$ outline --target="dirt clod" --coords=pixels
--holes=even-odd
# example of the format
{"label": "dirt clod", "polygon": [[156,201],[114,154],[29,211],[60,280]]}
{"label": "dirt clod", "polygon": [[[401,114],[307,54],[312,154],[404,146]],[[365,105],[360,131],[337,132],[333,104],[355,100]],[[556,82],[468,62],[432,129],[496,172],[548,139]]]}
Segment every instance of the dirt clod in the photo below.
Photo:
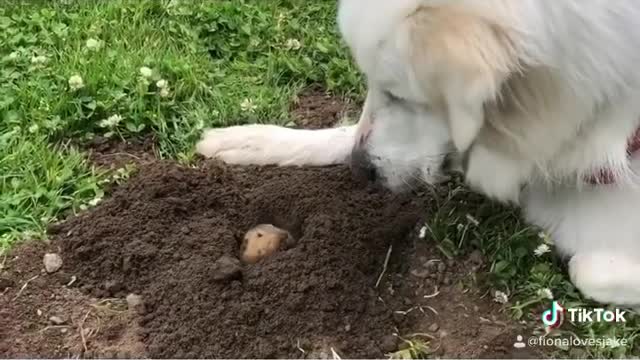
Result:
{"label": "dirt clod", "polygon": [[44,255],[43,260],[43,264],[47,273],[53,273],[57,271],[62,267],[63,263],[62,259],[59,254],[53,253],[48,253]]}
{"label": "dirt clod", "polygon": [[230,256],[224,255],[219,258],[213,265],[212,270],[212,276],[213,280],[218,281],[228,281],[237,279],[241,277],[242,273],[242,267],[239,260]]}
{"label": "dirt clod", "polygon": [[50,318],[49,316],[49,321],[54,325],[64,325],[67,321],[62,318],[63,317],[57,316],[51,316]]}
{"label": "dirt clod", "polygon": [[380,347],[381,349],[385,354],[393,352],[397,350],[398,348],[398,340],[397,336],[389,335],[384,337],[381,341]]}
{"label": "dirt clod", "polygon": [[132,309],[137,307],[143,304],[142,297],[138,295],[132,293],[128,295],[127,295],[126,299],[128,308]]}
{"label": "dirt clod", "polygon": [[15,282],[11,279],[10,278],[0,277],[0,291],[2,291],[10,287],[11,287],[15,286]]}

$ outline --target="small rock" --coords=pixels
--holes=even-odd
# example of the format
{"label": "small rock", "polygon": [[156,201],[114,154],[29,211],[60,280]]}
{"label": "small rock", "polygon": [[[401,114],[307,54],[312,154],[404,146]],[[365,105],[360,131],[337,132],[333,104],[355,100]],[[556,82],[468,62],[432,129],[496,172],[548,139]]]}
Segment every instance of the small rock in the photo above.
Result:
{"label": "small rock", "polygon": [[237,259],[226,255],[222,255],[213,265],[212,272],[212,276],[214,281],[228,281],[236,279],[242,276],[242,267],[240,261]]}
{"label": "small rock", "polygon": [[410,271],[411,275],[412,275],[419,278],[426,278],[429,276],[430,272],[430,270],[428,269],[414,269]]}
{"label": "small rock", "polygon": [[347,332],[349,332],[351,329],[351,325],[349,324],[347,324],[344,326],[344,330]]}
{"label": "small rock", "polygon": [[38,309],[36,311],[37,316],[42,316],[43,313],[42,310]]}
{"label": "small rock", "polygon": [[441,273],[445,271],[447,266],[443,263],[442,262],[438,263],[437,267],[437,271]]}
{"label": "small rock", "polygon": [[64,334],[68,332],[68,329],[66,328],[61,328],[60,331],[63,335]]}
{"label": "small rock", "polygon": [[429,326],[428,331],[436,333],[439,329],[439,325],[436,323],[434,323]]}
{"label": "small rock", "polygon": [[51,316],[49,319],[50,322],[55,325],[62,325],[66,323],[66,321],[60,317],[58,316]]}
{"label": "small rock", "polygon": [[127,306],[131,309],[135,309],[138,307],[143,305],[142,298],[142,296],[134,294],[131,294],[127,295]]}
{"label": "small rock", "polygon": [[61,268],[63,263],[62,259],[58,254],[52,253],[46,253],[43,258],[43,262],[45,269],[47,273],[51,273],[55,272]]}
{"label": "small rock", "polygon": [[7,288],[13,287],[15,284],[15,283],[12,279],[1,277],[0,280],[0,291],[2,291],[6,289]]}
{"label": "small rock", "polygon": [[181,227],[180,231],[184,234],[185,234],[185,235],[190,233],[190,231],[189,227],[185,226]]}
{"label": "small rock", "polygon": [[446,338],[444,337],[448,336],[448,332],[444,330],[440,329],[442,330],[439,330],[438,335],[439,338]]}
{"label": "small rock", "polygon": [[398,347],[398,341],[397,337],[390,335],[383,337],[380,343],[380,350],[384,353],[390,353],[396,351]]}

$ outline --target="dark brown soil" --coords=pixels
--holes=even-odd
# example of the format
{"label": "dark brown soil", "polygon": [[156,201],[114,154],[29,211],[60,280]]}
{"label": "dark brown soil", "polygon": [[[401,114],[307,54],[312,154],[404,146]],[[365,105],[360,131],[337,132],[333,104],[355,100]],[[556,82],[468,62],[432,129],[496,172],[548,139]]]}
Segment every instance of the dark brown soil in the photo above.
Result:
{"label": "dark brown soil", "polygon": [[[57,240],[66,256],[66,268],[79,276],[79,284],[98,297],[124,297],[128,293],[142,294],[147,312],[142,320],[144,339],[151,357],[292,357],[300,355],[297,342],[303,348],[324,339],[333,341],[337,329],[350,325],[354,333],[366,335],[350,338],[348,344],[335,344],[336,348],[344,348],[356,357],[380,357],[384,353],[375,342],[393,332],[393,317],[376,298],[372,288],[376,273],[382,269],[382,257],[391,239],[404,239],[418,219],[419,206],[391,195],[355,188],[349,181],[349,173],[343,169],[230,169],[213,165],[203,169],[182,168],[170,163],[160,163],[142,170],[141,174],[95,211],[72,219],[56,231],[63,235]],[[290,231],[299,241],[295,248],[275,255],[254,266],[245,266],[240,280],[223,283],[214,281],[214,262],[223,255],[238,257],[239,242],[247,230],[260,223],[271,223]]]}
{"label": "dark brown soil", "polygon": [[120,141],[116,139],[111,139],[98,136],[83,146],[88,152],[91,163],[99,167],[114,169],[123,167],[129,164],[140,165],[149,163],[155,160],[155,139],[150,136],[140,139],[132,139],[124,141]]}
{"label": "dark brown soil", "polygon": [[[82,354],[86,357],[102,356],[111,358],[122,357],[140,358],[145,356],[145,346],[138,338],[139,327],[136,314],[128,310],[122,299],[96,299],[78,290],[71,274],[61,270],[53,274],[46,274],[43,269],[42,260],[45,251],[58,251],[55,246],[41,242],[32,242],[18,247],[13,253],[4,260],[4,271],[0,270],[0,282],[5,283],[5,288],[0,287],[0,352],[0,358],[72,358]],[[58,324],[51,321],[51,317],[57,317],[63,322]]]}
{"label": "dark brown soil", "polygon": [[[512,343],[521,330],[507,323],[499,313],[499,305],[481,296],[485,290],[460,288],[483,266],[479,256],[449,262],[439,257],[424,240],[417,240],[415,225],[424,215],[425,204],[416,197],[398,196],[353,184],[347,169],[340,167],[317,169],[281,168],[231,168],[208,162],[200,168],[182,167],[170,162],[159,162],[142,167],[137,175],[96,208],[49,229],[55,235],[51,244],[19,246],[11,257],[4,278],[12,283],[0,298],[2,317],[10,320],[0,343],[0,357],[116,356],[165,358],[200,357],[250,358],[331,356],[332,350],[346,358],[381,357],[404,346],[402,340],[420,332],[436,354],[451,357],[521,357],[527,354],[513,352]],[[225,280],[216,261],[223,256],[237,258],[244,232],[259,223],[270,223],[290,231],[297,240],[296,247],[282,251],[253,265],[242,265],[239,275]],[[44,249],[60,253],[65,261],[61,270],[51,276],[41,272]],[[142,295],[143,311],[126,310],[125,297],[131,293]],[[46,321],[53,314],[67,319],[68,331],[62,333]],[[391,258],[385,270],[385,259],[391,247]],[[37,275],[22,292],[23,283]],[[377,289],[376,284],[384,268],[384,274]],[[78,279],[68,287],[72,275]]]}
{"label": "dark brown soil", "polygon": [[320,89],[315,89],[311,88],[304,91],[298,96],[296,101],[292,110],[295,122],[298,127],[309,129],[318,129],[332,127],[338,125],[343,119],[357,120],[358,110],[356,106],[348,101],[330,95]]}

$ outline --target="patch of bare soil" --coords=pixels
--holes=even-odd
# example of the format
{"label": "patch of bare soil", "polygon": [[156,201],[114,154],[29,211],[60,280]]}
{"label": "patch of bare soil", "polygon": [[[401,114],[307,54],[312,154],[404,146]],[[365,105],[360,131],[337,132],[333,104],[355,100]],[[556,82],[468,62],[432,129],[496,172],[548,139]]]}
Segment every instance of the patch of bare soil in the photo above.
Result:
{"label": "patch of bare soil", "polygon": [[292,111],[295,123],[298,127],[308,129],[318,129],[334,127],[340,123],[343,119],[348,118],[351,120],[357,120],[357,116],[359,111],[356,105],[350,102],[328,94],[322,90],[313,88],[304,91],[298,96],[293,107]]}
{"label": "patch of bare soil", "polygon": [[102,168],[113,169],[121,168],[129,164],[138,165],[143,165],[152,162],[156,159],[155,154],[155,140],[151,135],[141,140],[131,139],[123,141],[101,137],[96,137],[87,144],[83,145],[88,150],[90,163]]}
{"label": "patch of bare soil", "polygon": [[0,317],[2,321],[0,328],[0,358],[69,358],[81,355],[88,357],[121,358],[140,358],[145,356],[145,346],[139,339],[139,317],[134,309],[129,309],[124,299],[95,298],[77,288],[77,277],[67,272],[60,270],[50,274],[44,270],[43,255],[49,251],[56,251],[56,247],[42,242],[33,242],[19,246],[12,254],[6,257],[0,275]]}

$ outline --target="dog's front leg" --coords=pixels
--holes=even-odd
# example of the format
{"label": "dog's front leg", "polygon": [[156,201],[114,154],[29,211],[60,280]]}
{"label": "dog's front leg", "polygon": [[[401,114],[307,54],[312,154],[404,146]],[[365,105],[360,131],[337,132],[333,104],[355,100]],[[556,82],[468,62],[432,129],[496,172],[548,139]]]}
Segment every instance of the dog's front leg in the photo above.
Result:
{"label": "dog's front leg", "polygon": [[640,257],[636,254],[601,250],[599,251],[578,253],[572,257],[569,263],[569,270],[572,281],[579,290],[587,297],[602,303],[625,306],[640,307]]}
{"label": "dog's front leg", "polygon": [[529,161],[517,159],[509,154],[499,152],[479,144],[471,148],[468,154],[467,165],[465,172],[465,181],[475,190],[482,193],[491,198],[506,203],[515,204],[519,204],[520,193],[524,182],[529,179],[533,170],[533,165]]}
{"label": "dog's front leg", "polygon": [[236,126],[224,128],[209,129],[205,131],[202,138],[196,145],[196,152],[209,158],[217,158],[229,164],[244,165],[314,166],[322,166],[346,163],[349,158],[354,141],[356,126],[348,126],[318,130],[293,129],[279,126],[254,124],[252,125]]}

